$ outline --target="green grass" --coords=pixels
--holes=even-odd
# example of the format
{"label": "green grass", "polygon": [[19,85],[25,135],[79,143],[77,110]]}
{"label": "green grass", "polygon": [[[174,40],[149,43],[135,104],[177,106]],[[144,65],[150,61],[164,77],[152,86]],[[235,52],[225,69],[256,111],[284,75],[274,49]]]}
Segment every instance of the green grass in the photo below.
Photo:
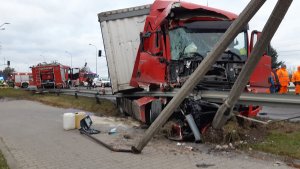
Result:
{"label": "green grass", "polygon": [[5,159],[2,153],[0,151],[0,169],[9,169],[9,168]]}
{"label": "green grass", "polygon": [[253,145],[254,149],[278,155],[290,157],[300,159],[300,131],[295,131],[290,133],[286,133],[281,131],[275,130],[271,131],[270,131],[264,141]]}
{"label": "green grass", "polygon": [[58,96],[55,94],[33,94],[29,91],[17,90],[19,89],[4,88],[6,89],[0,89],[0,98],[4,98],[21,99],[36,101],[49,105],[64,108],[69,108],[78,109],[95,113],[96,115],[103,116],[101,115],[110,116],[115,116],[119,115],[118,111],[115,105],[110,101],[103,99],[100,100],[100,104],[96,103],[96,99],[94,98],[81,97],[79,96],[77,100],[74,96],[62,95]]}
{"label": "green grass", "polygon": [[21,99],[28,98],[30,95],[30,93],[26,91],[13,89],[11,88],[0,88],[0,98],[7,97]]}

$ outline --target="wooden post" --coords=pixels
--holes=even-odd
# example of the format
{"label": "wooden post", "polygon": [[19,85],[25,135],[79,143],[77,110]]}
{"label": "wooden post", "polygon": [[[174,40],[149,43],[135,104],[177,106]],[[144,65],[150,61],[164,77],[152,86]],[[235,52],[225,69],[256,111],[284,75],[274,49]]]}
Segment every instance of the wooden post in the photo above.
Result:
{"label": "wooden post", "polygon": [[265,49],[266,49],[272,38],[279,26],[292,2],[292,0],[278,0],[278,1],[269,18],[262,32],[261,36],[258,40],[252,52],[251,53],[249,58],[238,77],[232,88],[228,97],[220,107],[217,112],[214,118],[213,123],[213,127],[217,129],[221,128],[226,122],[230,116],[231,109],[237,101],[243,91],[245,87],[248,82],[251,75],[261,58]]}
{"label": "wooden post", "polygon": [[190,93],[195,87],[203,78],[208,71],[233,40],[248,23],[250,20],[260,8],[266,0],[251,0],[251,1],[242,12],[239,16],[232,24],[218,42],[214,47],[211,53],[208,54],[201,63],[176,94],[152,124],[146,132],[144,136],[137,142],[136,146],[132,146],[132,151],[135,153],[141,153],[142,150],[147,144],[153,136],[162,126],[172,114],[174,111]]}

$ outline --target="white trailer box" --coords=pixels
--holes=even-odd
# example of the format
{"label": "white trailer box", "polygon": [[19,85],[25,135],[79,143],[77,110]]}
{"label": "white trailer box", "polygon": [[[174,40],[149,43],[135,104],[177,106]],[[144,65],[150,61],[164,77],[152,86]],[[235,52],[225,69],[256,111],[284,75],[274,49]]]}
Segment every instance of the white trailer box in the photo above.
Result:
{"label": "white trailer box", "polygon": [[150,5],[145,5],[136,7],[117,10],[99,13],[98,16],[102,33],[103,40],[106,58],[107,60],[109,75],[111,79],[112,89],[113,93],[133,88],[129,84],[131,77],[134,65],[135,60],[139,46],[140,40],[139,34],[143,31],[145,20],[150,11]]}

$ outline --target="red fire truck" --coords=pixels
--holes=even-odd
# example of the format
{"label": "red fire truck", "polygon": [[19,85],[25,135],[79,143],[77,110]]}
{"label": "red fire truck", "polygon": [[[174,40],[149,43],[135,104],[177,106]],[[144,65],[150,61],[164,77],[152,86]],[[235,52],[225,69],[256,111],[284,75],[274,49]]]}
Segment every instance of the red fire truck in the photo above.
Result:
{"label": "red fire truck", "polygon": [[13,83],[14,81],[14,86],[20,87],[23,88],[27,88],[29,86],[34,85],[34,82],[32,77],[32,73],[19,72],[17,73],[13,73],[12,77]]}
{"label": "red fire truck", "polygon": [[75,68],[71,68],[69,71],[69,80],[70,78],[69,85],[72,86],[70,85],[75,86],[79,86],[79,85],[83,86],[87,85],[88,82],[87,81],[88,77],[89,79],[93,79],[97,77],[96,73],[95,73],[88,71],[83,70],[85,69]]}
{"label": "red fire truck", "polygon": [[54,63],[39,63],[38,65],[31,67],[32,69],[32,74],[34,83],[37,87],[38,88],[67,88],[69,87],[68,82],[68,70],[70,69],[69,67],[56,62],[52,62]]}

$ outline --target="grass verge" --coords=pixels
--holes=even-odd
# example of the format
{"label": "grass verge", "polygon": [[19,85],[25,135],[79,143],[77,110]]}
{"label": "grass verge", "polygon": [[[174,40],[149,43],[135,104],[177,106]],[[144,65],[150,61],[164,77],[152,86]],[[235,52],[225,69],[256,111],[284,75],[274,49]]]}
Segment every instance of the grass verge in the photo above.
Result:
{"label": "grass verge", "polygon": [[222,130],[216,130],[209,128],[206,133],[202,135],[205,142],[227,145],[232,145],[237,148],[244,151],[253,150],[260,151],[277,155],[285,158],[283,159],[300,159],[300,122],[283,122],[285,121],[277,122],[272,122],[266,125],[256,123],[248,121],[239,121],[231,120],[224,126]]}
{"label": "grass verge", "polygon": [[85,111],[92,112],[99,116],[116,116],[118,115],[118,111],[115,105],[110,101],[103,99],[101,99],[99,104],[97,103],[95,98],[80,97],[80,95],[76,100],[74,96],[62,95],[58,96],[55,94],[32,94],[31,92],[27,91],[20,90],[8,88],[3,88],[5,89],[0,89],[0,98],[4,98],[23,99],[27,100],[38,101],[45,104],[57,107],[66,108],[79,109]]}
{"label": "grass verge", "polygon": [[264,140],[260,142],[253,144],[252,147],[256,150],[257,150],[274,154],[293,158],[300,159],[300,124],[298,123],[281,122],[277,124],[275,124],[275,123],[268,127],[268,133]]}
{"label": "grass verge", "polygon": [[9,169],[9,168],[5,159],[2,153],[0,151],[0,169]]}

